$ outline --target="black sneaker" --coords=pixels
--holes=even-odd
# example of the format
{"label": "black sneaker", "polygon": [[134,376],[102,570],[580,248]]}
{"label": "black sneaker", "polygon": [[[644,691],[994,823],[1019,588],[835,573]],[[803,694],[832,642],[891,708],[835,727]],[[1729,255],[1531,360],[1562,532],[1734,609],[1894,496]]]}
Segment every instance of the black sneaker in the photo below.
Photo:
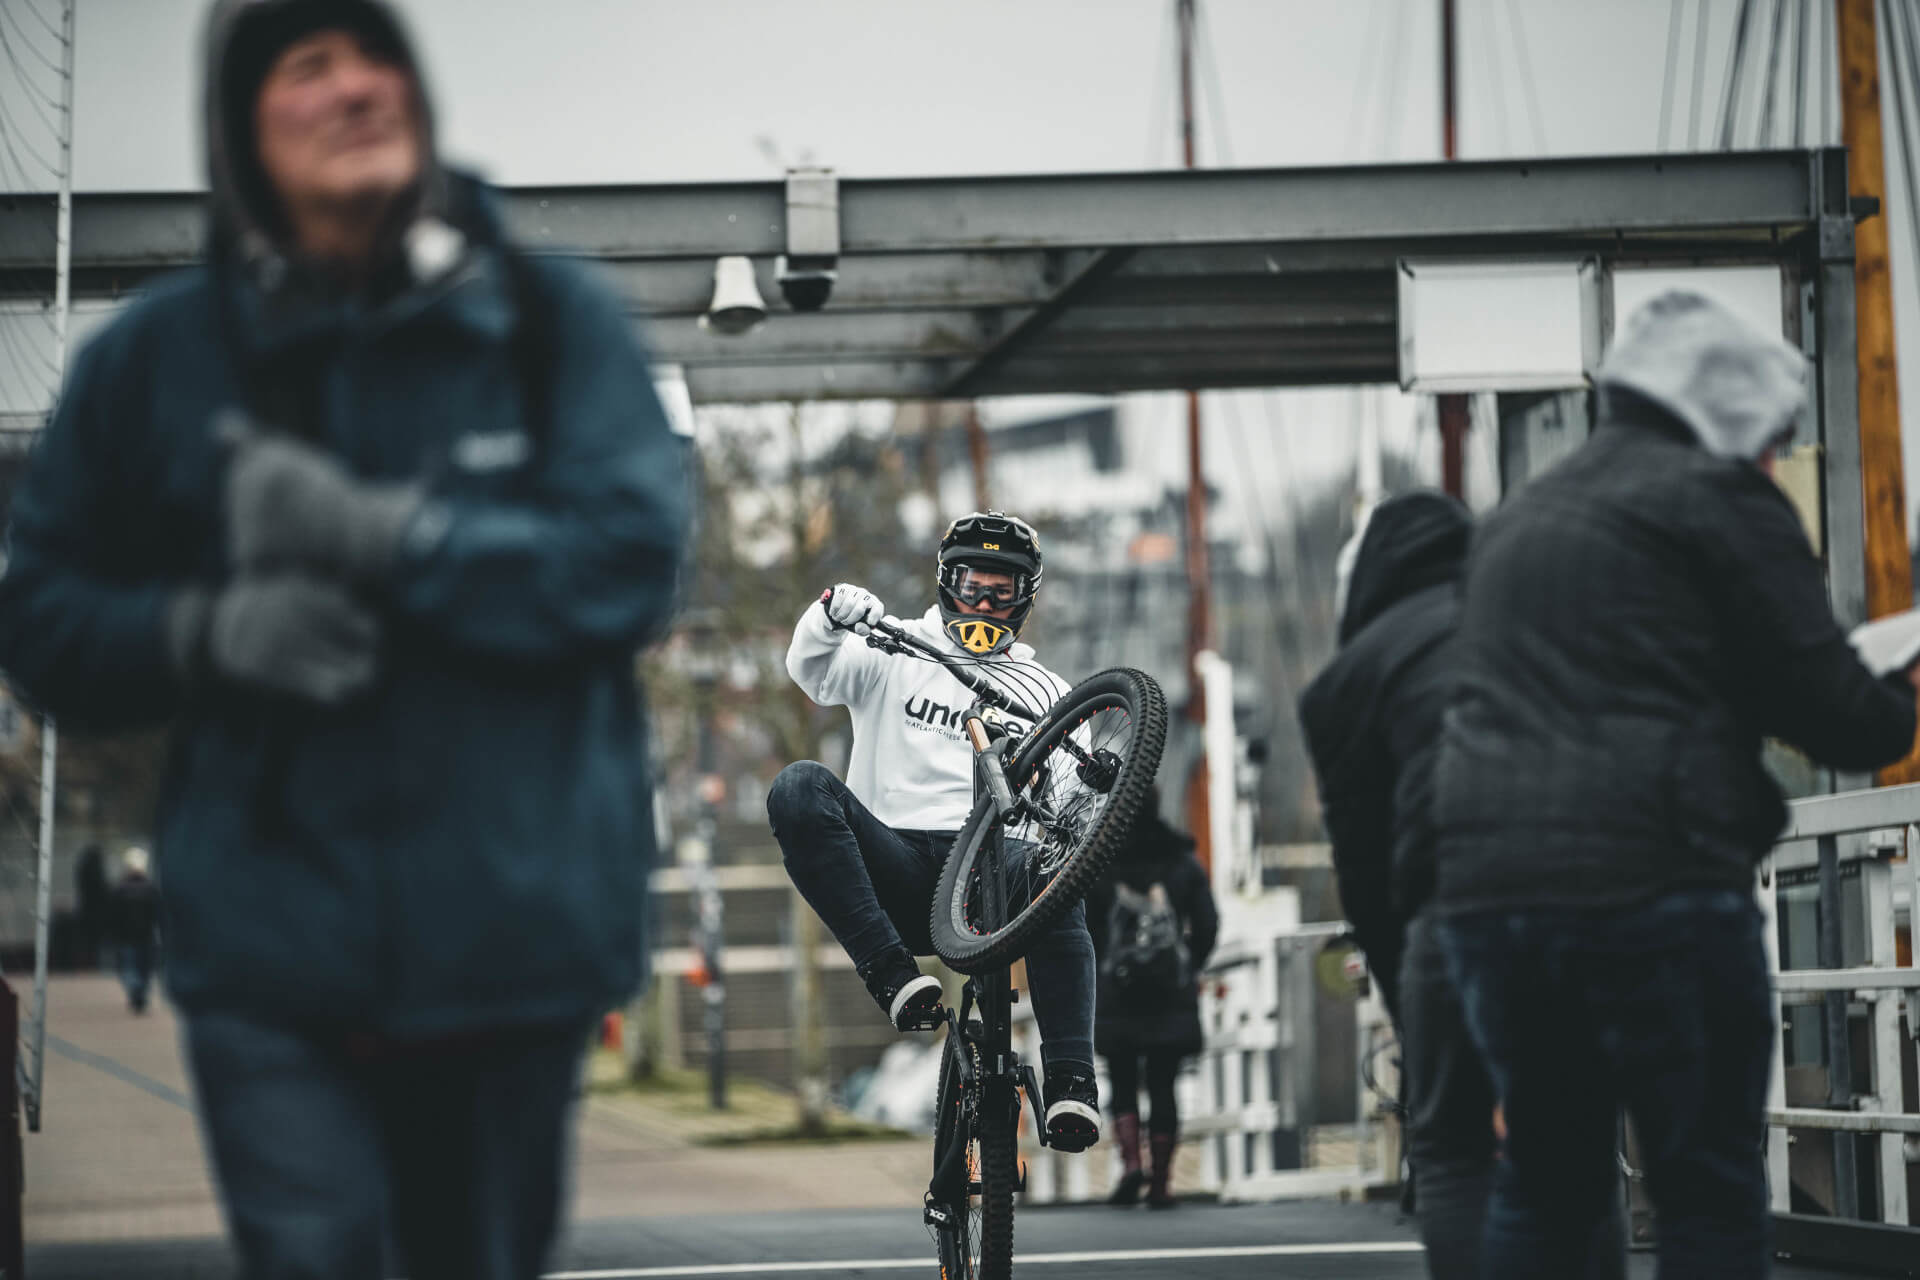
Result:
{"label": "black sneaker", "polygon": [[902,949],[882,956],[859,971],[870,993],[896,1030],[903,1031],[935,1029],[945,1020],[942,1005],[943,990],[937,978],[921,973],[910,954]]}
{"label": "black sneaker", "polygon": [[1099,1103],[1095,1075],[1083,1065],[1075,1063],[1049,1065],[1046,1073],[1045,1090],[1047,1105],[1045,1124],[1049,1146],[1069,1153],[1083,1151],[1097,1143],[1100,1133]]}

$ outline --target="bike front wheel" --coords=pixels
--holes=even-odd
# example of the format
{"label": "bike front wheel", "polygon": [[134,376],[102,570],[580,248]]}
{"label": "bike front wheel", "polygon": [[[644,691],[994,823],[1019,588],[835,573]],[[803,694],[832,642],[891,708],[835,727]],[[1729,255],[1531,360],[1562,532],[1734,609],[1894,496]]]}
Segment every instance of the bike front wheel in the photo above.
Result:
{"label": "bike front wheel", "polygon": [[[1168,717],[1163,693],[1150,676],[1132,669],[1112,669],[1088,678],[1052,706],[1019,747],[1005,769],[1016,807],[1005,817],[996,813],[991,797],[981,795],[948,856],[932,905],[930,929],[935,952],[954,970],[974,975],[1007,965],[1022,956],[1033,939],[1080,900],[1124,842],[1153,782],[1164,746]],[[988,895],[985,876],[998,872],[1005,895]],[[997,868],[993,856],[995,823],[1002,837]],[[989,904],[1002,897],[1003,911]]]}

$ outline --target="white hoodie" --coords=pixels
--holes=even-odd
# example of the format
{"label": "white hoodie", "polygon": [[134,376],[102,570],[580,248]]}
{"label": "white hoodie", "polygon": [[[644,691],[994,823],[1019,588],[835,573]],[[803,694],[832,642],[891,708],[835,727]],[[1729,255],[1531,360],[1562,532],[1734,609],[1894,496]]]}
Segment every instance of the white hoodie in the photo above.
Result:
{"label": "white hoodie", "polygon": [[[801,615],[786,658],[792,679],[819,705],[849,707],[854,737],[845,783],[878,820],[894,828],[958,831],[973,806],[973,752],[963,733],[961,717],[976,697],[946,668],[920,656],[884,654],[850,631],[830,627],[823,606],[814,604]],[[917,619],[895,622],[920,639],[981,664],[978,668],[1022,705],[1041,713],[1070,688],[1060,677],[1033,662],[1033,648],[1017,642],[1005,653],[974,660],[946,636],[937,607]]]}

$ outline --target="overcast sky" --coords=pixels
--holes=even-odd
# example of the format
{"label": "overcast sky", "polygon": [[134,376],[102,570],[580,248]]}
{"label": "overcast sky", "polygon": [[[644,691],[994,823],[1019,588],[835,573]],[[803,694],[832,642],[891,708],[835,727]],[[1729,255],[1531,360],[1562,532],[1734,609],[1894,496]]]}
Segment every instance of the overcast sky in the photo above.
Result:
{"label": "overcast sky", "polygon": [[[1130,169],[1175,163],[1172,0],[552,0],[413,0],[406,4],[436,93],[444,150],[507,184],[677,181],[769,177],[781,163],[811,158],[852,177]],[[1460,150],[1464,158],[1657,150],[1664,97],[1670,147],[1685,148],[1694,117],[1702,148],[1713,146],[1738,0],[1462,0]],[[1429,159],[1439,156],[1437,0],[1202,0],[1201,145],[1203,163],[1263,166]],[[200,185],[197,66],[202,0],[77,0],[74,172],[82,190],[185,189]],[[1285,466],[1324,473],[1346,465],[1350,394],[1284,396],[1250,428],[1254,466],[1276,477]],[[1920,413],[1920,290],[1915,290],[1897,161],[1889,160],[1904,402]],[[16,57],[32,79],[35,17],[56,12],[56,0],[3,0]],[[1817,102],[1822,75],[1810,58],[1806,141],[1818,141],[1824,117],[1837,141],[1837,112]],[[1920,421],[1907,432],[1909,510],[1920,500]],[[1754,145],[1761,89],[1749,73],[1739,142]],[[1789,143],[1789,69],[1781,67],[1776,139]],[[1221,448],[1212,461],[1230,486],[1247,453]],[[16,89],[0,93],[18,129],[32,131]],[[1669,23],[1678,3],[1680,41],[1668,80]],[[1281,453],[1265,423],[1285,422],[1292,437]]]}

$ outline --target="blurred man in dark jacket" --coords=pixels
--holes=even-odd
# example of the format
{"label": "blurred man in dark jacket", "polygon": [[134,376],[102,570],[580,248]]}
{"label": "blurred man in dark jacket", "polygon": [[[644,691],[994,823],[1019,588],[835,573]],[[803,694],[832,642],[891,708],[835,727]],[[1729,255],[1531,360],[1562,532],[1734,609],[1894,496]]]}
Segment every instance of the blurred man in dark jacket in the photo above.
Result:
{"label": "blurred man in dark jacket", "polygon": [[151,877],[149,854],[144,848],[130,847],[122,856],[122,874],[111,890],[110,903],[111,934],[116,952],[117,970],[132,1013],[143,1014],[147,1007],[158,947],[158,890]]}
{"label": "blurred man in dark jacket", "polygon": [[[1087,893],[1087,916],[1098,963],[1095,1046],[1108,1063],[1113,1113],[1124,1171],[1109,1203],[1134,1205],[1145,1187],[1150,1207],[1167,1208],[1176,1204],[1169,1185],[1180,1126],[1175,1085],[1182,1061],[1203,1048],[1198,980],[1217,939],[1218,915],[1207,875],[1194,854],[1194,841],[1160,818],[1158,792],[1150,790],[1127,840],[1104,877]],[[1150,1104],[1148,1131],[1151,1168],[1143,1168],[1139,1100],[1142,1066]]]}
{"label": "blurred man in dark jacket", "polygon": [[90,842],[81,850],[76,865],[76,917],[80,938],[77,947],[82,964],[107,968],[114,962],[110,959],[111,938],[110,905],[111,887],[107,873],[105,852],[97,842]]}
{"label": "blurred man in dark jacket", "polygon": [[1785,822],[1783,798],[1761,763],[1762,737],[1777,736],[1836,769],[1867,769],[1900,759],[1915,739],[1914,690],[1906,679],[1877,680],[1858,661],[1829,609],[1822,570],[1794,510],[1765,469],[1804,405],[1805,360],[1793,346],[1750,330],[1717,304],[1695,294],[1666,293],[1635,313],[1600,373],[1600,424],[1583,448],[1488,517],[1474,547],[1458,640],[1462,680],[1436,762],[1437,892],[1442,947],[1503,1107],[1507,1133],[1487,1222],[1487,1276],[1516,1278],[1571,1274],[1612,1181],[1617,1107],[1633,1116],[1658,1217],[1661,1277],[1751,1277],[1766,1273],[1768,1216],[1761,1152],[1773,1017],[1752,871]]}
{"label": "blurred man in dark jacket", "polygon": [[633,652],[668,621],[685,521],[681,463],[625,306],[577,265],[510,244],[490,192],[437,162],[422,70],[395,14],[373,0],[222,0],[209,19],[205,96],[212,221],[208,264],[157,284],[83,350],[16,500],[0,605],[0,666],[42,706],[62,718],[115,726],[175,720],[175,746],[156,829],[171,996],[182,1011],[204,1129],[247,1276],[375,1277],[390,1227],[414,1279],[519,1280],[536,1275],[559,1216],[566,1112],[590,1025],[636,985],[651,827]]}
{"label": "blurred man in dark jacket", "polygon": [[[1426,911],[1433,889],[1432,771],[1444,712],[1454,690],[1453,642],[1472,519],[1462,504],[1437,492],[1417,492],[1387,500],[1372,510],[1341,553],[1336,598],[1339,652],[1301,696],[1299,714],[1317,776],[1343,905],[1401,1038],[1411,1168],[1428,1269],[1435,1280],[1477,1280],[1494,1147],[1492,1086],[1478,1060]],[[1624,1227],[1616,1214],[1598,1225],[1589,1267],[1568,1274],[1596,1279],[1624,1274]]]}

